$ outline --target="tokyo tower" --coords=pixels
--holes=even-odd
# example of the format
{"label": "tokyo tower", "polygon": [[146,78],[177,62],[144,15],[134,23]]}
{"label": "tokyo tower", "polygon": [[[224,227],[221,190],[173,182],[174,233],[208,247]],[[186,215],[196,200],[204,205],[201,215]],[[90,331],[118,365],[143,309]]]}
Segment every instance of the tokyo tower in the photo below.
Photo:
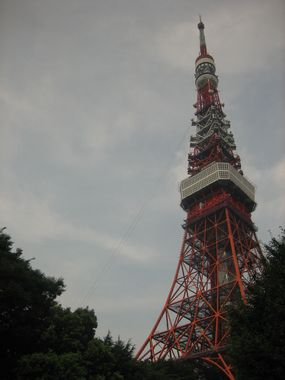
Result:
{"label": "tokyo tower", "polygon": [[200,359],[217,366],[230,379],[235,379],[232,369],[225,356],[227,351],[229,332],[227,313],[228,306],[237,298],[242,298],[246,302],[247,289],[261,269],[261,260],[262,253],[256,235],[256,228],[251,219],[251,214],[256,207],[255,196],[255,188],[243,174],[239,156],[235,153],[236,147],[233,135],[219,98],[217,77],[214,59],[207,51],[204,32],[204,25],[200,19],[198,26],[200,37],[200,52],[195,64],[195,82],[197,90],[197,101],[194,105],[196,110],[192,125],[196,127],[196,133],[190,137],[190,152],[188,156],[188,177],[182,181],[180,186],[181,206],[186,213],[186,218],[183,225],[184,233],[179,260],[172,285],[163,308],[148,337],[136,355],[137,359],[155,361],[163,359],[177,359],[181,358]]}

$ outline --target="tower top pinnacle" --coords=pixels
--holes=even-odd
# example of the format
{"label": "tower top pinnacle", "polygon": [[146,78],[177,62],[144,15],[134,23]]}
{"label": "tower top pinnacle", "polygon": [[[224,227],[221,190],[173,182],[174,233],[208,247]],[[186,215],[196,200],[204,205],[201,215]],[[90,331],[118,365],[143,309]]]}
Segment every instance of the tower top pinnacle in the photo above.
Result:
{"label": "tower top pinnacle", "polygon": [[204,29],[204,25],[202,21],[201,15],[199,15],[199,21],[198,28],[200,29]]}
{"label": "tower top pinnacle", "polygon": [[218,78],[215,74],[215,64],[214,60],[212,56],[208,54],[207,50],[205,37],[204,32],[205,27],[200,15],[198,26],[199,31],[200,49],[199,55],[196,59],[195,64],[195,81],[197,89],[202,97],[203,101],[198,102],[198,111],[203,108],[207,108],[211,104],[213,104],[213,99],[212,94],[216,91],[218,84]]}
{"label": "tower top pinnacle", "polygon": [[200,14],[199,19],[198,28],[200,32],[200,56],[206,56],[207,54],[206,42],[205,38],[204,29],[205,27],[203,22],[202,21],[201,16]]}

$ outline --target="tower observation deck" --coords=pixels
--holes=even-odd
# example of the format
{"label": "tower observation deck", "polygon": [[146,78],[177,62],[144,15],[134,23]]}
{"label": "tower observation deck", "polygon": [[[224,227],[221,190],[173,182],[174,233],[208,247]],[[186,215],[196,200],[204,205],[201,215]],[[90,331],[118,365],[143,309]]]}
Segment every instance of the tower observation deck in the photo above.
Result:
{"label": "tower observation deck", "polygon": [[195,83],[197,91],[197,101],[194,105],[195,117],[192,121],[192,126],[196,127],[196,132],[190,138],[190,152],[188,156],[188,176],[180,183],[181,206],[187,214],[183,225],[184,233],[180,254],[172,285],[163,308],[148,337],[136,355],[137,359],[155,361],[163,359],[201,359],[216,366],[230,379],[235,379],[234,371],[226,359],[229,331],[227,313],[227,307],[239,297],[246,303],[248,287],[260,271],[262,253],[256,235],[256,228],[251,219],[251,214],[256,208],[254,185],[242,174],[240,157],[235,153],[236,147],[230,124],[223,110],[218,91],[218,81],[214,59],[208,54],[204,31],[204,25],[201,20],[198,25],[200,41],[200,51],[195,63]]}

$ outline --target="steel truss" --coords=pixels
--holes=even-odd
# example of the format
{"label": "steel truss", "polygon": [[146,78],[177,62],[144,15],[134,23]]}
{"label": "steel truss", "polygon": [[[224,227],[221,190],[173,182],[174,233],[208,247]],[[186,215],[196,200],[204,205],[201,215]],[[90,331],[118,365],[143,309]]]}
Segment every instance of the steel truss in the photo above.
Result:
{"label": "steel truss", "polygon": [[137,359],[156,361],[162,359],[199,358],[220,368],[230,379],[234,379],[230,366],[224,357],[223,353],[227,346],[229,332],[227,314],[227,309],[236,297],[242,297],[246,303],[246,293],[248,285],[252,283],[260,270],[260,259],[262,254],[257,240],[254,227],[250,220],[242,219],[230,202],[223,202],[217,211],[209,215],[205,214],[193,219],[188,211],[184,227],[185,231],[178,265],[170,291],[162,311],[145,343],[137,354]]}

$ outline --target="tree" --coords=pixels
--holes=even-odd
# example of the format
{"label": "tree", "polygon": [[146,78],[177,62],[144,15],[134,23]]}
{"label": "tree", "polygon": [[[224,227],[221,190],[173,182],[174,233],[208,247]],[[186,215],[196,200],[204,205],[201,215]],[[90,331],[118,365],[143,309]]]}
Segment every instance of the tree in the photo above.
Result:
{"label": "tree", "polygon": [[53,352],[48,352],[46,353],[35,353],[21,357],[18,364],[17,370],[15,374],[17,380],[86,380],[86,369],[83,363],[81,353],[69,353],[57,354]]}
{"label": "tree", "polygon": [[97,319],[93,310],[86,308],[80,308],[73,311],[68,308],[64,308],[55,300],[64,290],[63,280],[45,276],[41,271],[32,268],[29,260],[25,260],[20,249],[13,250],[13,243],[10,237],[1,230],[0,235],[0,334],[1,380],[66,380],[101,380],[106,379],[110,380],[135,379],[135,374],[142,367],[132,357],[134,347],[130,343],[124,344],[120,339],[114,341],[109,333],[105,339],[95,338],[95,331],[97,327]]}
{"label": "tree", "polygon": [[146,379],[157,380],[161,379],[168,380],[221,380],[226,379],[219,369],[200,360],[190,360],[186,359],[174,360],[163,361],[159,361],[150,365],[150,377],[146,377]]}
{"label": "tree", "polygon": [[14,379],[13,371],[19,358],[24,354],[37,351],[39,339],[43,331],[49,324],[50,313],[52,308],[55,304],[55,298],[62,293],[64,287],[63,280],[46,277],[41,271],[32,269],[29,260],[25,260],[22,256],[22,251],[18,249],[14,251],[12,249],[13,244],[10,237],[4,233],[2,228],[0,235],[0,338],[1,372],[2,378]]}
{"label": "tree", "polygon": [[285,234],[283,229],[282,234],[278,239],[273,238],[269,244],[264,247],[268,255],[264,261],[264,270],[260,278],[257,279],[255,285],[249,291],[248,303],[246,305],[241,302],[237,303],[230,311],[231,339],[231,356],[237,376],[237,380],[252,380],[264,378],[268,380],[276,380],[284,378],[285,366],[284,360],[285,354],[284,344],[285,340]]}
{"label": "tree", "polygon": [[40,351],[44,352],[47,351],[52,351],[58,354],[73,352],[83,353],[86,349],[90,341],[92,341],[95,335],[95,330],[97,327],[97,319],[95,315],[94,310],[86,308],[79,308],[72,312],[69,308],[63,308],[61,305],[57,304],[51,308],[50,313],[49,324],[42,332],[39,343]]}

